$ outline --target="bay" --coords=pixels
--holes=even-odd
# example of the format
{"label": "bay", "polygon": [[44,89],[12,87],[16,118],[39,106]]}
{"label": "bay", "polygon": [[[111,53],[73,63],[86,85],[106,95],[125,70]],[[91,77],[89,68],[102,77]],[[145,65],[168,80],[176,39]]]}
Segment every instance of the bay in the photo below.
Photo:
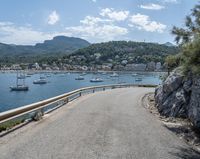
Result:
{"label": "bay", "polygon": [[[15,85],[16,81],[16,73],[0,73],[0,112],[6,111],[15,108],[36,102],[56,96],[80,88],[90,86],[102,85],[113,84],[123,83],[138,84],[160,84],[161,82],[160,76],[164,73],[152,72],[133,72],[129,73],[125,72],[120,72],[118,77],[110,77],[111,73],[101,74],[103,73],[88,73],[84,76],[84,80],[74,80],[82,73],[56,73],[58,74],[50,73],[38,73],[26,78],[25,81],[29,87],[29,91],[25,92],[20,92],[10,91],[9,87]],[[43,85],[37,85],[33,84],[33,80],[39,79],[40,76],[46,76],[48,83]],[[103,79],[103,82],[97,83],[91,83],[89,80],[96,77],[99,77]],[[142,81],[136,81],[135,79],[139,77],[142,78]],[[51,77],[47,77],[47,75],[50,76]]]}

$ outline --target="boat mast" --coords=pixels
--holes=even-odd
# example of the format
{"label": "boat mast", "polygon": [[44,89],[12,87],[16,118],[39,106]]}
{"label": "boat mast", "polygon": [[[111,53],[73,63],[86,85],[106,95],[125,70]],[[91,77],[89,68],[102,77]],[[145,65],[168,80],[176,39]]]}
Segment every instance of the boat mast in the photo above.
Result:
{"label": "boat mast", "polygon": [[23,79],[23,86],[25,86],[25,70],[23,73],[24,78]]}
{"label": "boat mast", "polygon": [[17,71],[17,75],[16,86],[18,86],[18,69]]}

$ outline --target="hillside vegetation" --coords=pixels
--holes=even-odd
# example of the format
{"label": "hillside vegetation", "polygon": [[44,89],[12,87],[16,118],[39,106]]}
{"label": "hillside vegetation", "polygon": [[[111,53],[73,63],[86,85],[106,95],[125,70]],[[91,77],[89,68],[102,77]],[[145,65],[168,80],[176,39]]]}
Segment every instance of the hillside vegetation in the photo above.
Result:
{"label": "hillside vegetation", "polygon": [[64,57],[67,62],[77,63],[82,65],[95,64],[111,63],[115,64],[119,64],[123,61],[129,63],[147,63],[152,61],[156,62],[160,62],[163,63],[166,56],[171,55],[177,54],[178,52],[178,48],[174,46],[170,46],[162,45],[154,43],[136,42],[128,41],[130,42],[124,41],[112,41],[110,42],[94,44],[93,44],[85,48],[75,51],[72,55],[66,56]]}

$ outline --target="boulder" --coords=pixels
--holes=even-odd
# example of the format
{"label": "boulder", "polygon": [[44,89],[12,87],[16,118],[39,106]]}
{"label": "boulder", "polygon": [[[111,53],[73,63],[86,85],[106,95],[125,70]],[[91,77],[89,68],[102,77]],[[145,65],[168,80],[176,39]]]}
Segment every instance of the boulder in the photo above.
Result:
{"label": "boulder", "polygon": [[[155,102],[159,112],[162,114],[160,115],[177,117],[181,116],[185,116],[185,110],[182,108],[184,104],[185,106],[186,101],[185,94],[184,90],[181,88],[183,84],[183,75],[182,75],[176,71],[174,71],[163,83],[162,85],[157,88],[156,87],[155,96]],[[181,111],[181,115],[179,115],[179,111]]]}
{"label": "boulder", "polygon": [[167,78],[163,83],[163,84],[157,87],[155,91],[155,100],[158,107],[162,106],[162,105],[165,101],[170,95],[171,94],[181,86],[183,81],[183,77],[179,72],[178,74],[175,70],[171,75],[167,77]]}
{"label": "boulder", "polygon": [[167,97],[169,95],[179,88],[183,83],[183,78],[184,76],[176,72],[174,72],[169,76],[168,77],[164,82],[163,85],[163,91]]}
{"label": "boulder", "polygon": [[187,102],[184,90],[181,88],[177,89],[179,90],[173,92],[173,93],[169,95],[167,99],[166,99],[162,105],[162,109],[161,110],[163,115],[170,117],[179,117],[186,118],[187,116],[187,111],[186,106],[187,108]]}
{"label": "boulder", "polygon": [[162,89],[160,86],[160,89],[158,89],[155,97],[156,105],[161,115],[169,117],[179,117],[186,118],[187,116],[187,103],[188,101],[185,92],[182,88],[180,88],[177,90],[173,92],[169,95],[167,96],[164,92],[163,94]]}

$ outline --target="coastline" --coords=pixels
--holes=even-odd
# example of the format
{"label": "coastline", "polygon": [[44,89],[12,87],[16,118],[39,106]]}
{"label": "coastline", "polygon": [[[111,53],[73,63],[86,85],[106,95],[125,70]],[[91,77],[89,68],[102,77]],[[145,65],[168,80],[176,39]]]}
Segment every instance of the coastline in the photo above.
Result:
{"label": "coastline", "polygon": [[168,72],[163,70],[159,71],[136,71],[138,70],[132,71],[120,71],[122,70],[118,71],[114,70],[115,71],[106,71],[102,70],[94,71],[87,71],[71,70],[0,70],[0,73],[16,73],[18,71],[23,71],[25,73],[84,73],[82,72],[87,73],[111,73],[115,72],[120,73],[166,73]]}

